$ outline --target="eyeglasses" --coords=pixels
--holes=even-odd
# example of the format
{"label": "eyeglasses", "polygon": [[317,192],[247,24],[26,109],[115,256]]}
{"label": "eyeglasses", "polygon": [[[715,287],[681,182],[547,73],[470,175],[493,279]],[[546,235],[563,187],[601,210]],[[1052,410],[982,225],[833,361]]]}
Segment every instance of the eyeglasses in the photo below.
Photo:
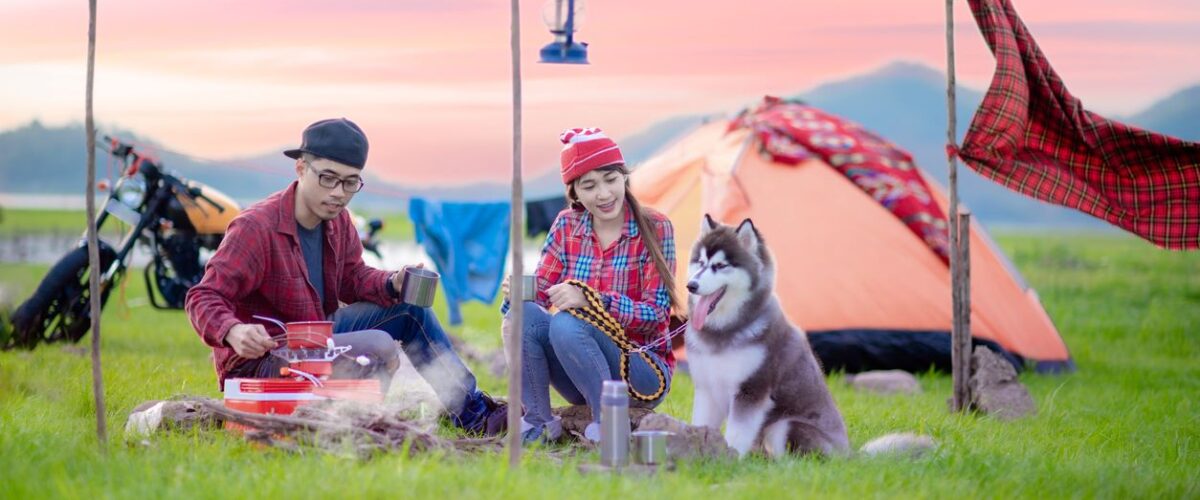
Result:
{"label": "eyeglasses", "polygon": [[362,179],[356,176],[344,179],[335,175],[318,171],[308,162],[303,163],[318,176],[318,181],[320,186],[327,189],[334,189],[341,185],[346,193],[355,193],[360,191],[363,187],[365,183]]}

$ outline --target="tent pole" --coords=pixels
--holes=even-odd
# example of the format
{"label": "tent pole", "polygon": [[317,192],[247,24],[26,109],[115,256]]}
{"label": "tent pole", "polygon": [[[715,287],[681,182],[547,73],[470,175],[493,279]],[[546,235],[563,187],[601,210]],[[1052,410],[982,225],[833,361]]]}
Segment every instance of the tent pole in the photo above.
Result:
{"label": "tent pole", "polygon": [[[521,92],[519,0],[511,0],[511,35],[513,114],[513,151],[510,237],[512,262],[512,272],[510,282],[510,297],[523,298],[523,254],[522,250],[523,234],[523,204],[521,158],[522,127],[521,114],[522,107]],[[523,315],[523,305],[519,300],[514,304],[510,299],[509,320],[506,322],[508,342],[508,433],[509,463],[510,469],[519,467],[521,455],[521,380],[522,364],[521,355]]]}
{"label": "tent pole", "polygon": [[969,215],[960,216],[957,180],[957,155],[952,152],[957,148],[956,125],[956,98],[953,11],[953,0],[945,0],[947,63],[947,111],[948,115],[947,138],[948,151],[949,211],[947,215],[950,240],[950,265],[953,321],[951,335],[951,351],[953,386],[952,411],[964,412],[969,404],[968,383],[970,368],[970,344],[969,321],[970,311],[963,306],[969,299],[969,276],[961,271],[969,261],[967,245],[960,245],[961,239],[969,239],[969,222],[966,228],[965,238],[959,221],[969,221]]}
{"label": "tent pole", "polygon": [[85,105],[85,123],[87,155],[86,206],[88,223],[87,230],[89,265],[89,285],[90,327],[92,334],[91,351],[93,390],[95,405],[97,438],[102,450],[106,449],[107,440],[106,423],[106,411],[100,349],[100,278],[103,271],[100,267],[96,221],[95,196],[95,128],[93,114],[93,98],[96,34],[97,0],[89,0],[88,50]]}

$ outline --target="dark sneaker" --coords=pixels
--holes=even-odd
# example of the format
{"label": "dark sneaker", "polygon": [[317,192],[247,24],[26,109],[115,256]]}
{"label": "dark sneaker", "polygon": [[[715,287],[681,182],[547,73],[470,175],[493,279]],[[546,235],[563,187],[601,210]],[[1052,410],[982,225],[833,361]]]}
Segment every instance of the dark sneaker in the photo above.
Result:
{"label": "dark sneaker", "polygon": [[508,430],[508,403],[502,400],[498,400],[494,399],[486,393],[481,392],[481,398],[485,405],[485,410],[482,416],[483,421],[481,427],[475,431],[485,437],[490,437],[502,435]]}

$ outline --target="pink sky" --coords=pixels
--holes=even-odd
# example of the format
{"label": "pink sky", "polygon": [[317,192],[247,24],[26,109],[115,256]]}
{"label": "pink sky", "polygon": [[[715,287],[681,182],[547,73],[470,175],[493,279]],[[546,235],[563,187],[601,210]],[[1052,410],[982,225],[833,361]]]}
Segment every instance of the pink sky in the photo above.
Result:
{"label": "pink sky", "polygon": [[[324,117],[345,116],[361,124],[372,143],[368,172],[407,182],[461,182],[506,179],[511,169],[511,87],[507,0],[386,0],[352,1],[281,0],[180,2],[100,0],[95,108],[98,119],[157,139],[170,148],[210,159],[252,155],[296,144],[302,127]],[[559,130],[573,126],[601,126],[617,139],[672,114],[736,110],[767,93],[790,94],[902,59],[944,68],[943,1],[863,0],[838,2],[677,0],[589,2],[579,39],[590,43],[590,66],[538,65],[537,50],[551,39],[539,18],[543,1],[521,1],[525,172],[535,176],[556,163]],[[1094,110],[1112,114],[1131,113],[1183,87],[1200,82],[1200,3],[1193,0],[1065,0],[1045,1],[1017,0],[1017,8],[1072,91]],[[86,3],[74,0],[7,0],[0,13],[0,130],[38,119],[50,125],[82,121],[87,19]],[[964,2],[956,2],[958,76],[961,83],[983,89],[994,65]]]}

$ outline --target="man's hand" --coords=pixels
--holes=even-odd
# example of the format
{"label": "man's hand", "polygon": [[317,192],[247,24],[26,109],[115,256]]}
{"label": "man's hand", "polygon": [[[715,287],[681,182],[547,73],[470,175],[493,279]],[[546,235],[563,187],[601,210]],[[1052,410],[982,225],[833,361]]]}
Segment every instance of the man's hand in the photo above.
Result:
{"label": "man's hand", "polygon": [[501,286],[501,290],[503,295],[505,299],[509,299],[510,293],[510,287],[511,275],[507,275],[504,279]]}
{"label": "man's hand", "polygon": [[582,291],[573,285],[566,283],[559,283],[547,289],[546,292],[552,305],[560,310],[564,310],[574,308],[586,307],[587,303]]}
{"label": "man's hand", "polygon": [[247,359],[255,359],[260,358],[276,346],[276,342],[270,338],[263,326],[258,324],[245,323],[235,325],[228,331],[225,337],[225,342],[232,347],[238,356]]}
{"label": "man's hand", "polygon": [[408,265],[404,266],[392,276],[393,286],[397,293],[401,292],[406,269],[410,268],[421,269],[423,268],[423,263],[419,263],[415,265]]}

